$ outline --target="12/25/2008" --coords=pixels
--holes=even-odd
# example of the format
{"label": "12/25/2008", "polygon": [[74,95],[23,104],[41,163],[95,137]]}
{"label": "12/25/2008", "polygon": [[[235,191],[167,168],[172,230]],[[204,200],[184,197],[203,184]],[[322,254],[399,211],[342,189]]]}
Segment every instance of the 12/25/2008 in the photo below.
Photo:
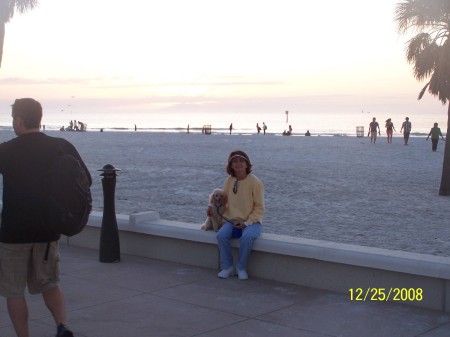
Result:
{"label": "12/25/2008", "polygon": [[394,287],[386,288],[370,287],[365,289],[363,288],[349,288],[350,301],[404,301],[402,302],[422,301],[424,296],[422,288],[400,288]]}

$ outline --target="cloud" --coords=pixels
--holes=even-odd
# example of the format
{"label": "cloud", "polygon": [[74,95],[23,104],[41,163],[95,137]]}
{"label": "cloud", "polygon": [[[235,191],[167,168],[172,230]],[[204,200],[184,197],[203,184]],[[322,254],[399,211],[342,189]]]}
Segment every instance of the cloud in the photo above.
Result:
{"label": "cloud", "polygon": [[70,78],[66,79],[62,78],[46,78],[44,79],[34,78],[12,77],[7,78],[0,78],[0,85],[26,86],[39,85],[65,85],[84,84],[88,84],[90,80],[82,78]]}

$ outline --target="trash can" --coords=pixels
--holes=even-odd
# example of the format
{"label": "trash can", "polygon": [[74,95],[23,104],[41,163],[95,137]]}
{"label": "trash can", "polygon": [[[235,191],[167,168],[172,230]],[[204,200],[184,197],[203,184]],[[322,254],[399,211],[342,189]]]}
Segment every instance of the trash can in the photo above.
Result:
{"label": "trash can", "polygon": [[357,137],[364,137],[364,126],[356,126],[356,133]]}
{"label": "trash can", "polygon": [[202,133],[206,135],[211,135],[211,129],[212,131],[211,125],[204,125],[202,129]]}

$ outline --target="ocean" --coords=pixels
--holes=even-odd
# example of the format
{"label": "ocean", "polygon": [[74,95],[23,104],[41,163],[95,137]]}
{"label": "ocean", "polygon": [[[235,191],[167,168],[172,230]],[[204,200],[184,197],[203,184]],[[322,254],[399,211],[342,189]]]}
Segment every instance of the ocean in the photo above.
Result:
{"label": "ocean", "polygon": [[[332,111],[298,111],[264,112],[231,113],[223,112],[210,113],[203,111],[193,111],[187,112],[167,111],[158,113],[130,112],[111,110],[106,112],[101,110],[81,112],[74,111],[64,112],[52,110],[48,112],[44,111],[43,124],[47,130],[58,130],[69,125],[70,120],[76,120],[85,123],[88,131],[134,131],[135,127],[140,132],[187,132],[188,125],[190,133],[201,133],[204,125],[210,125],[213,134],[229,134],[229,124],[233,123],[233,134],[255,134],[257,122],[261,127],[264,122],[267,126],[267,133],[271,135],[280,135],[292,125],[294,136],[303,136],[308,129],[312,135],[335,135],[356,136],[356,126],[363,126],[365,134],[367,134],[369,124],[375,116],[380,125],[382,134],[385,134],[385,120],[391,117],[398,136],[403,121],[408,115],[412,124],[412,136],[421,136],[428,133],[434,122],[438,123],[444,134],[447,128],[447,120],[446,107],[442,107],[436,101],[437,111],[413,113],[407,115],[401,112],[395,112],[388,114],[374,114],[365,111],[332,113]],[[7,129],[11,127],[10,112],[0,114],[0,128]]]}

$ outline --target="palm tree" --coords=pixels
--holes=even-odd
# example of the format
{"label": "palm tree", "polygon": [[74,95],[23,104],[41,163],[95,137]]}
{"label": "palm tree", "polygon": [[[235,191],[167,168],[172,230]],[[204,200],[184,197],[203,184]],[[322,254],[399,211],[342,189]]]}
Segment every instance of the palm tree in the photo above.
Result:
{"label": "palm tree", "polygon": [[38,3],[38,0],[0,0],[0,68],[1,66],[2,58],[5,33],[5,25],[13,16],[16,11],[23,13],[36,7]]}
{"label": "palm tree", "polygon": [[444,106],[449,100],[447,128],[447,135],[445,145],[442,175],[439,191],[439,195],[450,195],[450,139],[449,141],[450,129],[450,44],[449,40],[450,32],[450,0],[405,0],[397,5],[395,12],[395,19],[398,25],[398,29],[401,34],[413,31],[419,33],[408,41],[406,49],[406,55],[407,61],[413,65],[414,76],[418,81],[429,80],[419,94],[418,99],[420,100],[427,89],[430,94],[437,96]]}

